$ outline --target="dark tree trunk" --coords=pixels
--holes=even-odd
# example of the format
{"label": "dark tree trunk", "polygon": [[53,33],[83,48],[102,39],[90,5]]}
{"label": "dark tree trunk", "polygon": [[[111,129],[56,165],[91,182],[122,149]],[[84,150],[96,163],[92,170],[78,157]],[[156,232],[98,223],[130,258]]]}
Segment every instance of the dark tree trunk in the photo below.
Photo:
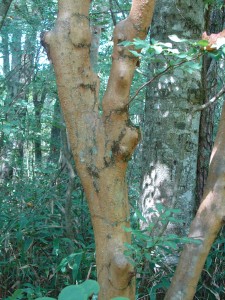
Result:
{"label": "dark tree trunk", "polygon": [[[199,135],[198,158],[197,169],[196,192],[196,198],[197,196],[196,207],[198,207],[202,198],[204,188],[207,178],[208,174],[209,162],[212,148],[213,144],[214,124],[215,109],[215,105],[212,105],[202,111],[200,121]],[[205,104],[211,97],[217,93],[217,89],[218,83],[217,84],[218,72],[218,63],[214,60],[212,60],[209,56],[205,56],[203,59],[202,79],[203,101]],[[208,34],[220,32],[223,28],[224,21],[225,19],[224,8],[220,9],[216,9],[210,5],[205,14],[205,30]]]}

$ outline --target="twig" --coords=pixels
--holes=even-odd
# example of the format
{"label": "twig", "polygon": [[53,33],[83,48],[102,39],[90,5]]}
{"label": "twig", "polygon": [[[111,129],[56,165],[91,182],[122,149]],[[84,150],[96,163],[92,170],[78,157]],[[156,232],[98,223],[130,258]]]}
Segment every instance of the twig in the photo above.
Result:
{"label": "twig", "polygon": [[204,104],[194,108],[192,112],[194,113],[198,111],[201,111],[215,103],[225,92],[225,84],[220,91],[213,97],[207,102]]}
{"label": "twig", "polygon": [[86,278],[87,281],[89,279],[91,274],[92,268],[96,266],[96,264],[95,266],[92,262],[91,264]]}
{"label": "twig", "polygon": [[172,69],[175,69],[185,63],[189,61],[193,61],[199,58],[202,55],[198,55],[198,56],[190,60],[186,60],[182,61],[181,62],[174,65],[171,65],[166,68],[166,69],[159,73],[148,81],[143,84],[135,93],[134,96],[131,97],[127,105],[128,107],[129,105],[136,97],[143,88],[150,84],[159,77],[167,72]]}

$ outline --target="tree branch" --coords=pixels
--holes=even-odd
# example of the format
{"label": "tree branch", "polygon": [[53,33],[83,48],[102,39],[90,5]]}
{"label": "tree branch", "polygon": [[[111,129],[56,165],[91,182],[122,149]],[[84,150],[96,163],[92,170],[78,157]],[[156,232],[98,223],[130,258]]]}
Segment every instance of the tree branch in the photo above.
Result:
{"label": "tree branch", "polygon": [[213,97],[207,102],[204,104],[194,108],[193,111],[193,113],[198,112],[196,111],[201,111],[210,106],[214,104],[225,92],[225,84],[220,91]]}
{"label": "tree branch", "polygon": [[[181,62],[171,66],[171,65],[169,66],[164,70],[156,75],[148,81],[143,84],[135,93],[130,99],[129,104],[128,102],[128,107],[129,105],[137,96],[143,88],[150,84],[159,77],[164,74],[173,69],[175,69],[182,65],[183,64],[187,62],[187,60],[183,60],[185,61],[181,61]],[[193,61],[199,58],[199,57],[203,54],[199,55],[191,60],[192,61]]]}

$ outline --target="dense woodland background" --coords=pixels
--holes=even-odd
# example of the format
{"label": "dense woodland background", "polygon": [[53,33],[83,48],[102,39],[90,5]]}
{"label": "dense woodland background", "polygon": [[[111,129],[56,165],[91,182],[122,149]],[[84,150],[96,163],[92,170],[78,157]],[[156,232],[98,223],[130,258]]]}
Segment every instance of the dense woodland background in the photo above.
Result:
{"label": "dense woodland background", "polygon": [[[42,33],[52,28],[57,14],[57,3],[53,0],[14,0],[11,5],[0,33],[0,158],[0,299],[34,299],[41,296],[56,296],[63,287],[75,283],[79,283],[88,278],[96,279],[95,248],[91,223],[83,189],[76,172],[57,95],[57,90],[52,66],[40,41]],[[180,249],[187,240],[188,227],[199,205],[207,174],[209,159],[220,116],[223,97],[218,98],[214,104],[205,109],[193,111],[217,94],[224,84],[224,62],[221,57],[203,55],[199,58],[193,57],[198,54],[187,41],[200,40],[203,30],[209,33],[223,31],[225,18],[224,1],[194,1],[180,1],[180,14],[175,14],[177,2],[158,0],[152,25],[141,60],[141,65],[137,69],[131,91],[130,113],[132,122],[141,128],[142,140],[130,162],[127,174],[132,221],[133,245],[127,245],[127,254],[132,256],[137,266],[137,298],[150,294],[151,299],[159,299],[168,287],[176,265]],[[130,1],[111,0],[107,1],[93,1],[90,16],[93,39],[91,53],[94,62],[93,66],[101,81],[100,98],[107,82],[111,61],[112,42],[111,38],[114,25],[127,16],[130,6]],[[209,255],[200,280],[195,299],[225,299],[225,238],[222,230]],[[180,57],[174,52],[165,55],[170,34],[183,39],[176,45],[180,50]],[[172,61],[170,68],[165,72],[167,61]],[[183,64],[189,57],[193,64]],[[153,47],[149,50],[150,34]],[[160,46],[156,41],[165,43]]]}

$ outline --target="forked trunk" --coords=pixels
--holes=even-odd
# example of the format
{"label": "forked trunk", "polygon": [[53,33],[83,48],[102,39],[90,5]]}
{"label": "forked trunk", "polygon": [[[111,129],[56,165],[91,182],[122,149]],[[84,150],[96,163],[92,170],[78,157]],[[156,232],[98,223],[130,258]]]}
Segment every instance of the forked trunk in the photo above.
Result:
{"label": "forked trunk", "polygon": [[129,121],[128,109],[129,99],[129,91],[137,61],[128,50],[117,44],[125,40],[132,40],[136,37],[145,38],[152,17],[154,4],[154,0],[138,0],[133,2],[129,17],[117,25],[114,32],[114,47],[112,67],[107,89],[103,101],[103,112],[101,116],[98,109],[98,94],[99,84],[97,75],[91,69],[90,57],[91,35],[89,25],[89,0],[78,1],[70,0],[59,0],[59,11],[55,28],[44,35],[43,41],[54,66],[57,82],[59,96],[68,132],[71,147],[76,163],[76,167],[85,190],[91,215],[95,238],[98,281],[101,287],[99,299],[106,300],[118,296],[127,297],[131,300],[135,299],[135,290],[134,269],[123,254],[125,242],[130,243],[130,234],[124,231],[123,226],[129,226],[129,207],[125,175],[128,161],[139,140],[139,132]]}

